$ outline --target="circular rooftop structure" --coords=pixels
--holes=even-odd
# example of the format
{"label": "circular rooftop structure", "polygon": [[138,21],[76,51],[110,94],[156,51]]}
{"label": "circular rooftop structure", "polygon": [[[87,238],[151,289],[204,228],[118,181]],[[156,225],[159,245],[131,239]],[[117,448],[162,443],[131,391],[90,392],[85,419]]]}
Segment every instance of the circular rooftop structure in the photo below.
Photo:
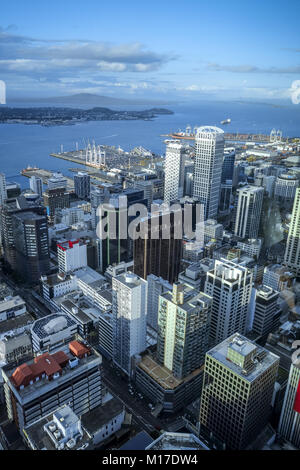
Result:
{"label": "circular rooftop structure", "polygon": [[215,126],[201,126],[196,128],[196,134],[207,134],[220,135],[224,134],[224,131],[221,129]]}

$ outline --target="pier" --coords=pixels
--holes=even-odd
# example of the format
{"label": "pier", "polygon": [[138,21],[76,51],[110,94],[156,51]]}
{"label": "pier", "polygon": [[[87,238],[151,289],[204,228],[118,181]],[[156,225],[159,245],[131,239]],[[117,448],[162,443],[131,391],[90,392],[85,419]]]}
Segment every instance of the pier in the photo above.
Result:
{"label": "pier", "polygon": [[[25,169],[21,170],[21,175],[29,178],[33,176],[34,176],[38,177],[42,179],[43,184],[47,185],[48,183],[48,179],[52,176],[53,172],[45,169],[36,168],[36,167],[30,168],[32,167],[28,167]],[[73,189],[74,191],[74,182],[72,178],[68,177],[66,177],[67,181],[67,189],[72,191]]]}

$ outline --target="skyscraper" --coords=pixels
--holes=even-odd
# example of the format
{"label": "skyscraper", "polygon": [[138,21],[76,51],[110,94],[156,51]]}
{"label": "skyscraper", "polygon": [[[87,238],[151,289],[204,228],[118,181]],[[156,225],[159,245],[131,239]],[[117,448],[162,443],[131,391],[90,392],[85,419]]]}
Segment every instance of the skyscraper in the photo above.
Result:
{"label": "skyscraper", "polygon": [[293,271],[298,278],[300,275],[300,188],[297,188],[295,196],[292,214],[286,246],[285,254],[284,259],[284,264]]}
{"label": "skyscraper", "polygon": [[75,192],[78,197],[84,199],[90,197],[90,176],[85,172],[79,172],[74,176],[74,180]]}
{"label": "skyscraper", "polygon": [[279,317],[281,313],[281,309],[277,303],[279,292],[275,291],[270,287],[264,285],[259,288],[256,291],[255,307],[254,318],[252,328],[253,331],[258,334],[262,337],[266,337],[275,327],[279,325]]}
{"label": "skyscraper", "polygon": [[28,211],[14,214],[12,223],[14,235],[16,255],[16,270],[22,277],[26,281],[33,284],[39,282],[41,275],[49,273],[50,256],[49,251],[47,217],[44,215],[40,215],[33,212],[26,212]]}
{"label": "skyscraper", "polygon": [[210,337],[212,346],[224,340],[235,332],[245,334],[249,311],[249,306],[252,287],[252,274],[247,268],[233,262],[225,260],[216,260],[214,269],[208,271],[205,286],[205,293],[209,295],[213,298],[211,318]]}
{"label": "skyscraper", "polygon": [[30,187],[32,191],[42,197],[43,191],[43,186],[42,179],[36,176],[32,176],[30,179]]}
{"label": "skyscraper", "polygon": [[62,187],[56,187],[58,188],[49,189],[44,192],[44,204],[47,210],[47,214],[51,222],[55,221],[54,220],[56,208],[57,209],[67,208],[70,207],[70,194]]}
{"label": "skyscraper", "polygon": [[155,330],[157,330],[158,313],[159,303],[159,296],[169,290],[172,290],[172,285],[167,281],[160,277],[155,276],[154,274],[147,275],[147,324],[151,326]]}
{"label": "skyscraper", "polygon": [[147,307],[147,282],[133,273],[128,272],[112,278],[112,292],[113,336],[114,362],[127,374],[131,377],[132,363],[133,356],[142,352],[146,349],[146,329]]}
{"label": "skyscraper", "polygon": [[197,129],[195,141],[195,159],[193,185],[193,196],[199,198],[200,202],[204,204],[204,211],[205,219],[210,218],[216,218],[218,213],[219,195],[221,183],[221,177],[224,148],[224,131],[216,127],[203,126]]}
{"label": "skyscraper", "polygon": [[288,381],[281,413],[278,431],[280,436],[282,436],[298,448],[300,447],[300,369],[299,364],[293,364],[292,362],[290,369]]}
{"label": "skyscraper", "polygon": [[0,210],[1,229],[2,243],[5,261],[10,265],[11,269],[15,270],[17,269],[16,258],[16,241],[15,239],[16,233],[13,226],[13,218],[15,214],[29,212],[44,216],[46,211],[44,207],[35,201],[28,200],[22,195],[12,199],[7,199]]}
{"label": "skyscraper", "polygon": [[264,192],[263,187],[249,186],[237,189],[238,199],[236,213],[234,234],[242,238],[257,238],[259,229]]}
{"label": "skyscraper", "polygon": [[[171,283],[177,280],[180,269],[180,264],[182,249],[182,238],[176,238],[176,216],[174,212],[162,210],[156,213],[150,214],[144,222],[148,224],[148,230],[147,237],[138,238],[134,240],[133,245],[134,272],[146,280],[149,274],[154,274],[158,277],[161,277]],[[164,231],[169,232],[169,236],[165,236]],[[151,229],[153,223],[155,230]]]}
{"label": "skyscraper", "polygon": [[166,140],[165,174],[164,191],[164,202],[169,203],[178,199],[183,196],[184,183],[184,171],[185,155],[184,146],[177,140]]}
{"label": "skyscraper", "polygon": [[253,441],[266,425],[270,416],[273,391],[279,363],[279,358],[275,355],[238,334],[234,334],[206,353],[204,375],[200,409],[200,431],[217,439],[226,445],[226,448],[234,450],[244,449]]}
{"label": "skyscraper", "polygon": [[210,312],[212,299],[207,295],[185,284],[173,283],[173,290],[161,295],[159,299],[158,326],[157,353],[157,359],[159,363],[163,365],[172,372],[175,377],[182,379],[186,377],[204,363],[205,354],[209,347]]}
{"label": "skyscraper", "polygon": [[4,174],[2,173],[0,173],[0,205],[1,207],[7,197],[6,186],[6,179]]}

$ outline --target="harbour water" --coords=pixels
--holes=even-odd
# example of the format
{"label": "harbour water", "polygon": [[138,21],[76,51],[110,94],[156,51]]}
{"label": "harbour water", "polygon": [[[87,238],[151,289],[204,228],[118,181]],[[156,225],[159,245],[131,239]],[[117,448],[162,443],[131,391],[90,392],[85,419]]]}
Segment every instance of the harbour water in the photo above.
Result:
{"label": "harbour water", "polygon": [[[204,102],[170,105],[165,107],[174,111],[174,115],[164,115],[150,121],[139,120],[135,121],[103,121],[83,123],[70,126],[45,127],[37,125],[9,124],[0,124],[0,171],[5,173],[9,181],[17,181],[24,187],[28,187],[28,180],[20,175],[20,170],[28,165],[35,166],[55,171],[60,170],[69,175],[68,168],[74,166],[70,162],[51,157],[49,153],[56,153],[61,151],[61,144],[64,151],[75,149],[77,141],[79,148],[84,148],[88,140],[95,140],[96,144],[112,145],[119,146],[126,151],[138,146],[142,146],[156,153],[164,154],[164,137],[160,136],[173,131],[184,130],[186,126],[215,125],[221,127],[220,121],[230,118],[232,123],[222,126],[225,132],[263,133],[268,135],[272,128],[280,129],[285,137],[300,136],[300,106],[290,105],[273,106],[269,104],[265,104],[234,102]],[[150,106],[138,107],[143,110]]]}

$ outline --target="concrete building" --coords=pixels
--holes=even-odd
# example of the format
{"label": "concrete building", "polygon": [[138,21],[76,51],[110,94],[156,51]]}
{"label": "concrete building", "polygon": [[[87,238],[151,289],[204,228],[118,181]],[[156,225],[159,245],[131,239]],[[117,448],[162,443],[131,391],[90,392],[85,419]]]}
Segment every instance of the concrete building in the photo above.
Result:
{"label": "concrete building", "polygon": [[85,172],[78,172],[74,177],[74,181],[75,193],[78,197],[83,199],[91,197],[90,196],[90,176]]}
{"label": "concrete building", "polygon": [[285,394],[278,430],[279,435],[294,445],[299,449],[300,445],[300,370],[299,363],[295,364],[292,363],[290,367],[288,382]]}
{"label": "concrete building", "polygon": [[291,202],[295,199],[296,190],[299,185],[299,179],[295,175],[288,173],[283,173],[277,177],[275,184],[274,194],[275,198],[280,202]]}
{"label": "concrete building", "polygon": [[208,242],[212,239],[222,239],[223,235],[223,225],[218,223],[217,224],[217,220],[209,219],[204,222],[204,243]]}
{"label": "concrete building", "polygon": [[293,273],[288,271],[288,269],[280,264],[273,264],[265,267],[264,269],[263,280],[262,284],[270,287],[277,291],[281,291],[291,287],[295,281],[295,277]]}
{"label": "concrete building", "polygon": [[195,159],[193,183],[193,196],[198,197],[200,202],[204,205],[204,213],[205,219],[216,218],[218,211],[219,198],[224,150],[224,131],[216,127],[203,126],[197,129],[195,140]]}
{"label": "concrete building", "polygon": [[173,290],[159,296],[157,351],[157,361],[171,371],[176,378],[183,379],[203,364],[206,351],[208,350],[209,346],[210,315],[212,300],[209,296],[186,285],[177,283],[173,285]]}
{"label": "concrete building", "polygon": [[131,377],[132,363],[132,359],[134,355],[139,354],[146,349],[146,330],[147,308],[147,282],[138,276],[129,272],[115,277],[112,281],[112,308],[114,327],[114,362],[127,374]]}
{"label": "concrete building", "polygon": [[23,431],[26,442],[30,449],[35,450],[81,450],[87,448],[92,442],[91,438],[83,427],[80,419],[67,404],[62,406],[44,417],[40,418],[32,424],[26,427]]}
{"label": "concrete building", "polygon": [[64,273],[68,273],[80,268],[87,266],[87,247],[86,243],[81,240],[70,240],[68,241],[63,241],[57,244],[57,251],[58,265],[59,271]]}
{"label": "concrete building", "polygon": [[48,180],[48,190],[60,188],[66,189],[67,187],[67,179],[65,178],[61,172],[56,172],[52,174],[52,175]]}
{"label": "concrete building", "polygon": [[172,291],[172,285],[167,281],[160,277],[155,276],[154,274],[147,275],[147,324],[151,326],[157,332],[157,326],[159,303],[159,296],[168,291]]}
{"label": "concrete building", "polygon": [[28,425],[34,422],[41,417],[45,416],[65,404],[69,404],[73,411],[79,416],[96,407],[102,403],[101,366],[102,358],[96,351],[77,341],[74,341],[50,353],[45,353],[26,363],[22,364],[16,368],[9,365],[5,366],[2,371],[3,376],[7,411],[9,419],[14,421],[20,432]]}
{"label": "concrete building", "polygon": [[35,193],[42,197],[43,191],[43,184],[42,179],[36,176],[32,176],[31,178],[30,176],[30,189]]}
{"label": "concrete building", "polygon": [[271,288],[263,285],[256,290],[255,306],[254,317],[253,321],[252,330],[256,333],[261,337],[265,337],[277,327],[279,326],[279,319],[281,311],[277,302],[278,301],[279,293]]}
{"label": "concrete building", "polygon": [[237,450],[244,449],[254,440],[267,424],[270,416],[272,397],[280,358],[238,334],[234,334],[207,352],[206,356],[200,410],[200,432],[217,439],[225,444],[227,449]]}
{"label": "concrete building", "polygon": [[237,248],[241,249],[243,251],[249,256],[257,260],[259,257],[262,245],[262,239],[258,239],[254,238],[252,239],[247,239],[241,240],[237,242]]}
{"label": "concrete building", "polygon": [[0,322],[1,322],[17,317],[26,313],[26,306],[25,302],[19,295],[13,297],[11,296],[6,297],[4,300],[0,301]]}
{"label": "concrete building", "polygon": [[235,235],[241,238],[257,238],[259,229],[262,206],[264,191],[263,187],[248,186],[237,189],[238,199],[236,213],[234,232]]}
{"label": "concrete building", "polygon": [[252,286],[252,273],[245,267],[231,261],[221,260],[216,260],[214,268],[207,272],[207,277],[205,285],[205,293],[213,298],[211,316],[210,335],[211,345],[217,344],[224,340],[235,332],[245,334],[248,320],[250,302]]}
{"label": "concrete building", "polygon": [[176,140],[166,140],[165,174],[164,191],[164,202],[169,204],[173,201],[177,200],[183,196],[184,182],[185,151],[185,147],[180,141]]}
{"label": "concrete building", "polygon": [[[0,362],[4,362],[6,364],[19,361],[23,357],[28,356],[32,354],[32,345],[30,335],[26,330],[22,332],[17,334],[12,331],[12,333],[1,336],[0,343]],[[1,370],[0,373],[1,376]]]}
{"label": "concrete building", "polygon": [[44,352],[52,350],[74,339],[77,332],[77,325],[69,316],[62,313],[54,313],[35,321],[31,328],[31,334],[33,349],[36,352]]}
{"label": "concrete building", "polygon": [[297,188],[295,197],[294,202],[292,214],[288,235],[284,259],[284,265],[287,266],[298,278],[300,275],[300,188]]}

